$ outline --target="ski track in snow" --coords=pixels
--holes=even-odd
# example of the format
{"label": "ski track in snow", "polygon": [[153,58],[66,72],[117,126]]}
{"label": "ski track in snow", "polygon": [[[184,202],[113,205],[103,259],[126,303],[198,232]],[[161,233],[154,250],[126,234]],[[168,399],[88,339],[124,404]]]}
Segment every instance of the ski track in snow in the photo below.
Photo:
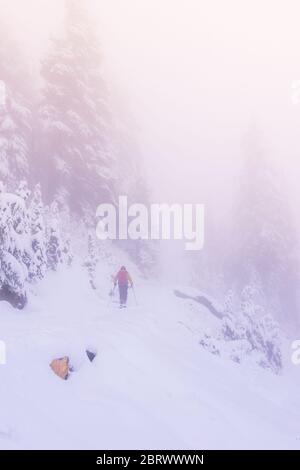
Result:
{"label": "ski track in snow", "polygon": [[[187,309],[187,304],[174,296],[172,287],[138,280],[135,286],[139,304],[135,305],[133,296],[129,292],[129,307],[121,311],[114,302],[108,302],[106,294],[110,286],[103,280],[102,299],[90,289],[79,268],[74,268],[48,277],[38,288],[38,295],[31,294],[29,305],[22,313],[1,302],[0,337],[7,345],[7,364],[0,367],[0,449],[121,449],[163,449],[300,448],[300,369],[289,367],[279,377],[258,368],[244,367],[211,355],[198,346],[199,331],[209,328],[213,331],[218,321],[202,305]],[[52,358],[69,355],[75,370],[69,381],[62,381],[53,374],[49,366]],[[97,348],[98,355],[92,364],[85,355],[85,348]]]}

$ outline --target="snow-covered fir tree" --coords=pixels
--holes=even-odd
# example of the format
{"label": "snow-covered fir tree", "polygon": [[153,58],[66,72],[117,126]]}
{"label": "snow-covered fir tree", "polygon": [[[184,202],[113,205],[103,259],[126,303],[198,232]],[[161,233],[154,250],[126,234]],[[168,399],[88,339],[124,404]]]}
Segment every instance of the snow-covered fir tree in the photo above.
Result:
{"label": "snow-covered fir tree", "polygon": [[26,284],[42,280],[48,270],[56,270],[60,264],[70,265],[72,258],[69,236],[62,234],[61,225],[61,213],[55,200],[48,208],[43,204],[40,185],[37,185],[31,194],[26,182],[22,181],[14,192],[8,192],[2,183],[0,191],[0,300],[8,300],[14,307],[23,308],[27,303]]}
{"label": "snow-covered fir tree", "polygon": [[38,183],[34,189],[30,203],[29,210],[30,218],[31,240],[31,244],[35,259],[33,277],[41,279],[43,278],[46,272],[47,267],[46,244],[46,232],[45,217],[44,213],[45,211],[42,199],[41,187]]}
{"label": "snow-covered fir tree", "polygon": [[41,72],[44,81],[40,111],[40,117],[42,129],[37,152],[44,156],[40,174],[43,188],[46,192],[47,198],[51,200],[58,191],[63,190],[67,192],[69,203],[76,211],[89,206],[93,211],[99,203],[114,201],[115,159],[111,141],[111,128],[112,124],[109,100],[109,93],[103,76],[101,54],[96,33],[89,19],[83,3],[77,0],[67,0],[63,35],[59,38],[52,40],[51,51],[42,63]]}
{"label": "snow-covered fir tree", "polygon": [[246,285],[256,285],[256,299],[260,305],[274,312],[279,320],[284,320],[288,323],[295,324],[299,322],[297,303],[297,291],[299,280],[297,252],[297,237],[290,211],[288,202],[285,197],[284,186],[279,174],[274,171],[274,165],[270,164],[262,145],[259,132],[255,129],[248,133],[244,143],[245,155],[245,163],[240,180],[240,194],[235,214],[234,229],[230,241],[227,263],[229,278],[235,288],[241,293]]}
{"label": "snow-covered fir tree", "polygon": [[14,40],[10,39],[9,29],[2,24],[0,26],[0,179],[4,180],[7,184],[11,184],[23,178],[28,178],[29,174],[29,161],[32,148],[32,96],[29,83],[29,75],[18,47]]}
{"label": "snow-covered fir tree", "polygon": [[87,258],[84,264],[88,272],[89,279],[90,285],[93,290],[97,290],[96,275],[96,269],[99,262],[99,259],[97,251],[97,241],[94,233],[89,233],[88,238],[88,251]]}
{"label": "snow-covered fir tree", "polygon": [[57,270],[58,266],[63,263],[63,245],[60,231],[59,220],[59,209],[57,201],[53,201],[53,202],[48,209],[46,217],[47,219],[47,241],[46,250],[47,264],[47,268],[54,271]]}
{"label": "snow-covered fir tree", "polygon": [[3,185],[0,192],[0,296],[1,300],[7,300],[14,306],[21,309],[25,306],[27,299],[25,286],[25,282],[28,275],[26,263],[29,263],[29,256],[30,244],[28,238],[28,227],[27,223],[28,219],[24,199],[17,195],[6,192]]}

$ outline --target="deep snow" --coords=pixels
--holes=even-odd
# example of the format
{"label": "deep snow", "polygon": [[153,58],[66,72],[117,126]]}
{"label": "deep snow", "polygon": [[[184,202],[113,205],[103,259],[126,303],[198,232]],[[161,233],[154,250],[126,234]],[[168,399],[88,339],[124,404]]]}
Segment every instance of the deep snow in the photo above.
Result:
{"label": "deep snow", "polygon": [[[101,295],[90,288],[87,277],[80,266],[76,266],[49,274],[39,286],[31,290],[28,307],[20,313],[5,303],[0,303],[0,340],[5,340],[7,347],[7,364],[0,367],[0,449],[175,449],[300,448],[300,367],[291,366],[287,349],[283,374],[276,375],[253,365],[239,365],[212,355],[199,346],[199,338],[204,329],[213,333],[219,321],[203,307],[173,296],[173,286],[136,279],[137,307],[131,294],[128,310],[119,310],[116,302],[108,303],[109,269],[103,271],[103,277],[99,282]],[[75,369],[69,381],[63,381],[54,375],[49,366],[52,359],[68,354]],[[84,352],[87,347],[97,349],[98,355],[93,363],[89,362]]]}

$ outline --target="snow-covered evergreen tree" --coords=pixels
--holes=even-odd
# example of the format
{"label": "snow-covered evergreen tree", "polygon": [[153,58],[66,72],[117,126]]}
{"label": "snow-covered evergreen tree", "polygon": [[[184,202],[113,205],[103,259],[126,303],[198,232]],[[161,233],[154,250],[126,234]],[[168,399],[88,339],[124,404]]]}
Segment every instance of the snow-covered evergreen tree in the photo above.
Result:
{"label": "snow-covered evergreen tree", "polygon": [[9,301],[13,305],[18,308],[23,308],[27,301],[25,285],[25,281],[28,275],[25,260],[27,260],[28,247],[27,228],[27,217],[25,204],[23,199],[19,196],[5,192],[3,189],[0,193],[0,299]]}
{"label": "snow-covered evergreen tree", "polygon": [[89,279],[90,285],[93,290],[97,290],[96,279],[96,269],[99,262],[99,259],[96,246],[96,239],[95,234],[90,233],[88,237],[88,253],[87,258],[84,264],[88,272]]}
{"label": "snow-covered evergreen tree", "polygon": [[56,201],[54,201],[48,210],[47,217],[47,243],[46,247],[47,267],[49,269],[55,271],[58,267],[63,261],[63,246],[60,232],[59,221],[59,210],[58,205]]}
{"label": "snow-covered evergreen tree", "polygon": [[47,267],[46,244],[46,231],[44,209],[43,201],[42,200],[41,187],[38,183],[34,189],[30,203],[29,210],[30,223],[31,235],[31,242],[32,250],[34,254],[34,272],[30,274],[32,277],[41,279],[44,277]]}
{"label": "snow-covered evergreen tree", "polygon": [[41,179],[50,201],[59,190],[66,190],[69,198],[69,203],[77,210],[89,206],[94,210],[101,201],[109,202],[114,200],[115,161],[111,141],[111,118],[108,89],[104,80],[101,64],[101,53],[96,34],[84,8],[83,2],[76,0],[67,0],[64,32],[61,38],[52,40],[52,49],[42,64],[41,74],[44,80],[40,110],[40,116],[42,127],[42,136],[38,147],[44,161],[41,170]]}
{"label": "snow-covered evergreen tree", "polygon": [[12,193],[7,192],[3,182],[0,186],[0,300],[8,300],[14,307],[23,308],[27,303],[26,282],[34,282],[42,279],[48,270],[56,270],[60,264],[70,265],[72,259],[69,235],[63,236],[61,228],[61,213],[56,200],[49,207],[45,207],[42,200],[41,188],[38,184],[31,193],[26,182],[22,180],[16,191]]}
{"label": "snow-covered evergreen tree", "polygon": [[30,100],[31,94],[29,84],[28,74],[17,45],[10,38],[8,28],[1,24],[0,29],[0,82],[1,80],[0,92],[0,179],[4,179],[7,184],[12,184],[21,179],[28,178],[30,153],[32,148],[32,104]]}
{"label": "snow-covered evergreen tree", "polygon": [[235,288],[241,293],[245,286],[250,284],[256,286],[256,298],[259,304],[277,313],[277,318],[291,324],[295,324],[299,321],[296,292],[299,281],[297,251],[297,236],[293,224],[288,203],[285,197],[283,186],[280,176],[273,169],[275,165],[270,165],[263,149],[258,132],[253,130],[248,134],[244,144],[246,158],[244,168],[240,180],[240,193],[236,210],[234,227],[228,252],[227,266],[230,280]]}

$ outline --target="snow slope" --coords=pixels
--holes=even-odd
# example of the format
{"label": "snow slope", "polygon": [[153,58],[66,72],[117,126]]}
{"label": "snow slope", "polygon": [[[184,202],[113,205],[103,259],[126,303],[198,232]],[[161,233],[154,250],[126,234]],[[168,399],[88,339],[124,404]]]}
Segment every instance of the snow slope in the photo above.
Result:
{"label": "snow slope", "polygon": [[[87,278],[80,267],[76,266],[48,276],[30,296],[28,308],[21,312],[15,311],[8,304],[0,303],[0,339],[5,341],[7,346],[7,364],[0,367],[0,449],[118,449],[163,449],[300,448],[300,368],[289,365],[288,356],[283,374],[278,376],[257,367],[242,366],[212,355],[199,346],[199,336],[204,329],[214,331],[219,320],[211,315],[203,306],[193,306],[174,296],[172,286],[136,280],[136,289],[139,305],[130,297],[128,310],[119,310],[114,302],[108,304],[109,277],[102,275],[102,297],[90,289]],[[63,381],[55,376],[49,367],[51,359],[68,354],[75,369],[69,381]],[[98,354],[94,362],[90,363],[84,353],[86,347],[97,348]]]}

